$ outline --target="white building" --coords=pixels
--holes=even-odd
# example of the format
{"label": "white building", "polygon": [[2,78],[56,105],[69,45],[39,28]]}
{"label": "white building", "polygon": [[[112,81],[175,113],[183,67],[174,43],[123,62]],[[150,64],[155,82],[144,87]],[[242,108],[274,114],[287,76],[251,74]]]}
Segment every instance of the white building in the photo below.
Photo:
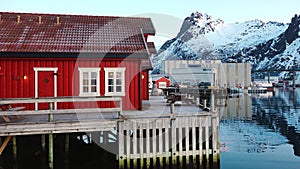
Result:
{"label": "white building", "polygon": [[[201,80],[199,81],[211,82],[213,86],[226,87],[236,87],[240,86],[247,87],[251,84],[251,67],[250,63],[223,63],[219,60],[166,60],[162,66],[162,70],[164,74],[169,76],[171,80],[171,84],[175,81],[184,81],[186,80],[192,82]],[[190,76],[194,73],[198,73],[198,75]],[[209,70],[206,75],[204,70]],[[179,72],[182,72],[181,76],[178,76]]]}

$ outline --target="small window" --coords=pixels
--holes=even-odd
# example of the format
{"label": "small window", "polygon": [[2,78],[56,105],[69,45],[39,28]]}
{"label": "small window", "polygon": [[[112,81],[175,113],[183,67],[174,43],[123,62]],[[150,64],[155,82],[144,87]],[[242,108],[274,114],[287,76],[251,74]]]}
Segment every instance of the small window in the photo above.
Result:
{"label": "small window", "polygon": [[99,76],[100,68],[78,68],[79,70],[79,77],[80,83],[79,88],[80,86],[79,92],[79,96],[99,96],[100,94],[100,85]]}
{"label": "small window", "polygon": [[125,94],[125,68],[104,68],[105,72],[105,95],[108,96],[124,96]]}

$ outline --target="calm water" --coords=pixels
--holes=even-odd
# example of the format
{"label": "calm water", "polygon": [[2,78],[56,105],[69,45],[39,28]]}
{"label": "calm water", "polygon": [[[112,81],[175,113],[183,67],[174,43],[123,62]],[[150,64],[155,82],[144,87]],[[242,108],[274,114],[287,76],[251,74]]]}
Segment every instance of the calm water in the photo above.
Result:
{"label": "calm water", "polygon": [[294,91],[292,89],[282,88],[278,88],[272,93],[254,96],[245,96],[238,99],[231,99],[229,104],[231,108],[227,108],[223,112],[220,128],[221,154],[221,169],[264,169],[268,168],[277,169],[299,169],[300,167],[300,90],[299,88]]}

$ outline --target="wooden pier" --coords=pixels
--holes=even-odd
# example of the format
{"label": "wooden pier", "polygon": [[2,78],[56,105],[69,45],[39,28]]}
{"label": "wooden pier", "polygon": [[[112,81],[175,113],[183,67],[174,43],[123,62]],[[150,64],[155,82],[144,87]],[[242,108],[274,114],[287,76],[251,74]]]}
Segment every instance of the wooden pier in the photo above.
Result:
{"label": "wooden pier", "polygon": [[[12,104],[27,103],[31,104],[42,103],[50,103],[49,110],[31,110],[9,111],[0,111],[0,119],[4,116],[10,119],[10,122],[0,121],[0,135],[3,141],[0,150],[3,151],[10,140],[15,144],[19,135],[41,135],[41,149],[48,150],[46,163],[49,169],[54,169],[53,138],[56,133],[65,133],[65,153],[68,157],[69,138],[68,133],[73,133],[77,132],[90,134],[90,140],[101,146],[101,144],[118,147],[116,154],[119,168],[219,168],[220,153],[219,148],[219,116],[212,104],[210,109],[214,112],[205,112],[196,105],[182,106],[171,109],[164,101],[163,97],[158,96],[145,103],[145,109],[141,111],[122,111],[122,101],[121,97],[74,97],[50,98],[1,99],[0,104]],[[60,102],[95,102],[107,101],[116,103],[115,108],[93,108],[63,109],[57,110],[55,105]],[[17,143],[13,146],[14,168],[17,169],[17,149]],[[67,158],[65,166],[68,166]]]}

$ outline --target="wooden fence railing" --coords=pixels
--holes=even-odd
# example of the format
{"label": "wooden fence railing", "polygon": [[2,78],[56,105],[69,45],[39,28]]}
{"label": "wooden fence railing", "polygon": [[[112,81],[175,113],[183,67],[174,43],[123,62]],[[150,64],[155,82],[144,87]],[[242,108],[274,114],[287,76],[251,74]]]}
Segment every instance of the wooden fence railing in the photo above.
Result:
{"label": "wooden fence railing", "polygon": [[[115,125],[116,121],[122,113],[122,97],[100,96],[102,97],[56,97],[34,98],[10,98],[0,99],[0,105],[28,104],[49,103],[50,110],[22,110],[16,111],[17,109],[12,108],[8,110],[0,111],[0,118],[2,117],[4,121],[2,124],[0,121],[0,136],[11,135],[45,134],[50,133],[62,133],[92,131],[98,131],[102,129],[106,130],[113,129]],[[66,109],[62,109],[56,110],[56,108],[52,109],[54,103],[54,105],[61,102],[74,102],[114,102],[115,106],[111,108],[84,108]],[[105,119],[100,117],[99,114],[104,115],[101,113],[112,113],[116,112],[115,119]],[[9,119],[15,117],[27,117],[26,119],[22,118],[10,121]],[[79,117],[90,117],[86,119]]]}

